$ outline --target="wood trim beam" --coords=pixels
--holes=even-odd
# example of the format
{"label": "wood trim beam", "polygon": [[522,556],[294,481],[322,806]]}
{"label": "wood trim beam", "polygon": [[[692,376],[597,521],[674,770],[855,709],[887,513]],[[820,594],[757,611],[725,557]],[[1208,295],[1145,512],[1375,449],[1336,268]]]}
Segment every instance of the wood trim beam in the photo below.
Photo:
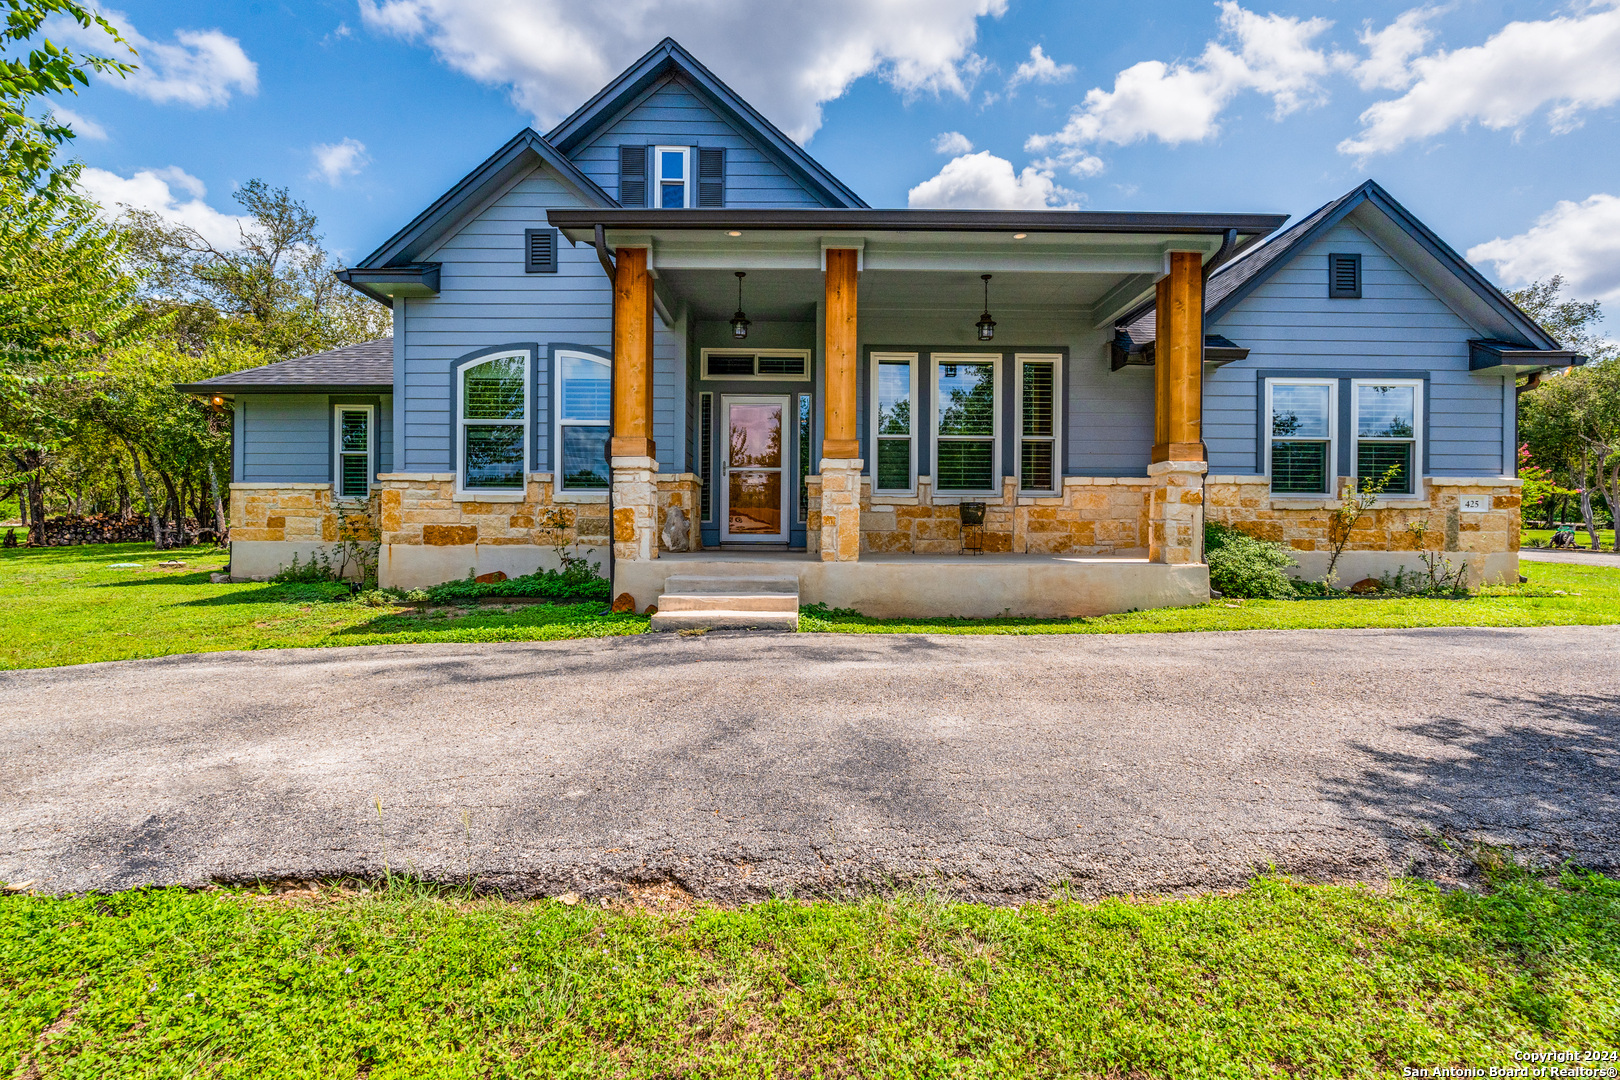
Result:
{"label": "wood trim beam", "polygon": [[656,458],[652,436],[653,366],[653,284],[648,268],[648,250],[643,247],[625,247],[616,249],[613,310],[613,388],[611,456]]}
{"label": "wood trim beam", "polygon": [[1202,252],[1176,251],[1168,253],[1169,273],[1156,286],[1155,390],[1155,440],[1151,461],[1203,461],[1205,457],[1201,429],[1203,332],[1203,297]]}
{"label": "wood trim beam", "polygon": [[825,339],[824,436],[822,457],[832,459],[851,459],[859,456],[857,417],[858,324],[857,319],[858,250],[850,248],[828,248],[825,252]]}

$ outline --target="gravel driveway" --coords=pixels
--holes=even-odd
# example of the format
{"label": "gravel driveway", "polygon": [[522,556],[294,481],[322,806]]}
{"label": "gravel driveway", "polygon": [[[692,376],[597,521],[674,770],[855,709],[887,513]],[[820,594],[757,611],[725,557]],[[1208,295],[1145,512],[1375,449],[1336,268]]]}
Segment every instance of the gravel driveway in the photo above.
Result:
{"label": "gravel driveway", "polygon": [[1002,637],[710,634],[484,646],[412,646],[228,653],[0,674],[0,878],[54,891],[376,873],[385,866],[522,894],[617,892],[625,883],[673,881],[702,896],[738,901],[774,893],[851,894],[927,882],[953,895],[999,902],[1045,896],[1062,881],[1078,894],[1175,891],[1236,885],[1265,866],[1322,878],[1376,880],[1411,869],[1442,877],[1466,872],[1455,842],[1485,839],[1539,860],[1573,859],[1614,873],[1620,862],[1620,627]]}

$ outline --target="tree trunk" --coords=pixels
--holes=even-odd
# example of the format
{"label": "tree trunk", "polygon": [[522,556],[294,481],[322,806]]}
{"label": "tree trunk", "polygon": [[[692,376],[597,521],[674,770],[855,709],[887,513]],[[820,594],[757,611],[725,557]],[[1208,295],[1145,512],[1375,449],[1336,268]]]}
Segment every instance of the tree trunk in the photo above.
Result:
{"label": "tree trunk", "polygon": [[167,546],[160,521],[149,485],[140,464],[138,454],[134,446],[126,442],[126,447],[131,457],[134,473],[146,505],[153,532],[154,547],[160,551]]}
{"label": "tree trunk", "polygon": [[117,516],[122,517],[128,516],[131,510],[131,504],[126,474],[122,467],[121,462],[115,458],[113,463],[116,481],[117,505]]}
{"label": "tree trunk", "polygon": [[217,532],[222,540],[226,537],[227,529],[226,519],[213,460],[207,459],[207,474],[208,484],[212,497]]}
{"label": "tree trunk", "polygon": [[1588,452],[1583,448],[1582,457],[1582,469],[1580,495],[1580,506],[1585,526],[1589,534],[1591,549],[1595,551],[1601,550],[1591,498],[1592,477],[1588,467]]}
{"label": "tree trunk", "polygon": [[160,468],[156,470],[166,489],[165,521],[173,520],[173,527],[167,530],[173,547],[184,543],[183,506],[180,502],[172,477],[164,470]]}
{"label": "tree trunk", "polygon": [[39,467],[29,473],[26,483],[29,506],[30,530],[30,542],[39,547],[49,546],[48,538],[45,527],[45,517],[43,485]]}
{"label": "tree trunk", "polygon": [[[1611,525],[1615,532],[1615,542],[1610,546],[1612,550],[1620,552],[1620,514],[1616,514],[1616,508],[1620,506],[1620,460],[1607,474],[1601,464],[1597,472],[1599,483],[1610,513]],[[1609,456],[1608,447],[1602,448],[1605,462]],[[1594,533],[1594,550],[1601,550]]]}

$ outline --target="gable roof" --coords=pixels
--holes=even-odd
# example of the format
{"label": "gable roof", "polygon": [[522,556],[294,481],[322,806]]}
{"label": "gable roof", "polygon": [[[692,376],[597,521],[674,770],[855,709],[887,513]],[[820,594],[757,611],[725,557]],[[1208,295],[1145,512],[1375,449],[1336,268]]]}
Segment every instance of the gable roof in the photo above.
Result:
{"label": "gable roof", "polygon": [[181,392],[205,394],[264,393],[311,393],[361,390],[391,392],[393,387],[393,337],[384,337],[369,341],[245,370],[188,384],[177,384],[175,388]]}
{"label": "gable roof", "polygon": [[[1520,343],[1541,351],[1563,351],[1559,343],[1462,257],[1371,179],[1323,206],[1239,258],[1216,269],[1207,280],[1205,294],[1205,321],[1208,326],[1244,299],[1294,256],[1365,203],[1373,206],[1523,337]],[[1156,334],[1154,306],[1150,303],[1126,316],[1119,324],[1136,348],[1155,338]]]}
{"label": "gable roof", "polygon": [[666,37],[547,134],[547,140],[564,153],[574,153],[646,90],[669,74],[678,74],[745,135],[752,135],[762,148],[839,208],[865,208],[867,203],[715,75],[672,38]]}
{"label": "gable roof", "polygon": [[481,205],[491,194],[534,166],[537,161],[553,169],[589,203],[602,207],[617,207],[617,201],[594,182],[549,141],[531,128],[525,128],[466,176],[407,225],[350,269],[362,269],[409,265],[438,241],[467,213]]}

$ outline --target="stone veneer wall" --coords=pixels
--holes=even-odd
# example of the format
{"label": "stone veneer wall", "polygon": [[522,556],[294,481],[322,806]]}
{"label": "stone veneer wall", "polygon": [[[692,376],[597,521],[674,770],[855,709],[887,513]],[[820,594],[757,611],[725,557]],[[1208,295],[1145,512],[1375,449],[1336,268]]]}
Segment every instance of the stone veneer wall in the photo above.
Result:
{"label": "stone veneer wall", "polygon": [[[1477,553],[1517,552],[1519,546],[1521,481],[1509,478],[1463,478],[1425,477],[1423,498],[1391,500],[1366,512],[1350,536],[1346,551],[1406,552],[1419,550],[1411,522],[1429,521],[1423,549],[1446,552]],[[1221,522],[1258,538],[1286,544],[1299,552],[1330,551],[1329,524],[1339,500],[1272,496],[1266,476],[1211,475],[1205,480],[1205,512],[1208,519]],[[1461,499],[1470,496],[1487,496],[1489,509],[1484,512],[1462,512]],[[1341,490],[1352,482],[1348,477],[1338,479]]]}
{"label": "stone veneer wall", "polygon": [[[1145,556],[1147,552],[1149,495],[1154,483],[1150,478],[1065,477],[1061,496],[1018,496],[1015,478],[1005,477],[1001,496],[975,497],[987,504],[983,546],[986,552]],[[957,497],[935,503],[930,477],[920,477],[916,496],[872,495],[869,478],[861,482],[861,553],[955,554],[961,550],[961,528]],[[819,520],[821,511],[820,477],[810,477],[810,521]],[[809,550],[818,550],[818,530],[809,530]]]}
{"label": "stone veneer wall", "polygon": [[338,517],[332,501],[332,485],[316,483],[232,483],[230,489],[231,540],[235,541],[268,542],[332,543],[338,539]]}

